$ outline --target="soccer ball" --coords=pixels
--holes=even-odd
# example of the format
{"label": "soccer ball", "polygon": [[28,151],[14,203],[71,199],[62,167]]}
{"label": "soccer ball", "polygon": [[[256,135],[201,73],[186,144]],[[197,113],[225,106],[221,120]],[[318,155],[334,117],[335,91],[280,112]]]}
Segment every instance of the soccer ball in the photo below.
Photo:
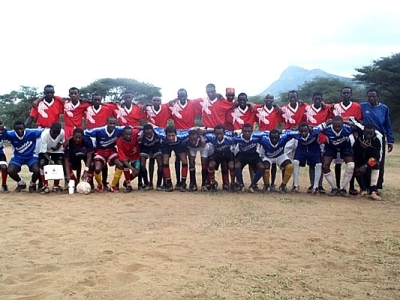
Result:
{"label": "soccer ball", "polygon": [[85,181],[83,181],[77,184],[76,189],[77,193],[81,194],[85,194],[85,195],[90,193],[91,191],[91,187],[89,183]]}

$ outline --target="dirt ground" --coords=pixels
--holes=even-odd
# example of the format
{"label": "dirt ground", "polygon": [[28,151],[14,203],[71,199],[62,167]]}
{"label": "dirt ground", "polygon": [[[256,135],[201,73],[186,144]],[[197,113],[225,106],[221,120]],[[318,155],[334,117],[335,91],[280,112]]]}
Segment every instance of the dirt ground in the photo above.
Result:
{"label": "dirt ground", "polygon": [[[356,196],[350,198],[307,195],[304,191],[308,185],[303,171],[302,192],[297,195],[230,193],[182,193],[176,191],[169,193],[155,191],[111,194],[70,195],[66,193],[43,195],[28,192],[0,194],[0,299],[245,299],[400,299],[400,189],[399,185],[400,151],[396,144],[394,152],[388,155],[387,170],[383,201],[376,202]],[[16,185],[9,179],[10,190]]]}

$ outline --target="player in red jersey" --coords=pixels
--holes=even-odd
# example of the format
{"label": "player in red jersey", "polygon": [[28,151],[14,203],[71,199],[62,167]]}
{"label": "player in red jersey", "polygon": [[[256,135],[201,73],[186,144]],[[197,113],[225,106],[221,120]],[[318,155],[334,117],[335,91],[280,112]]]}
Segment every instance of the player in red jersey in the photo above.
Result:
{"label": "player in red jersey", "polygon": [[55,90],[54,92],[54,87],[50,85],[46,85],[44,88],[44,96],[39,103],[37,107],[31,107],[30,115],[25,122],[25,127],[29,127],[31,125],[32,121],[36,120],[37,126],[45,128],[50,128],[53,123],[60,121],[60,116],[63,112],[63,99],[58,96],[54,96]]}
{"label": "player in red jersey", "polygon": [[106,126],[108,117],[113,115],[113,109],[116,104],[107,104],[109,103],[102,104],[102,99],[100,94],[94,93],[92,96],[92,105],[88,107],[85,112],[86,124],[87,129],[92,129],[98,127]]}
{"label": "player in red jersey", "polygon": [[[227,101],[231,102],[233,104],[235,101],[235,89],[233,88],[226,88],[226,94],[225,94]],[[232,131],[234,130],[233,124],[226,120],[225,125],[225,130]]]}
{"label": "player in red jersey", "polygon": [[300,123],[305,121],[305,113],[306,107],[309,105],[305,104],[301,105],[298,101],[298,95],[297,91],[293,90],[292,90],[288,93],[288,97],[289,103],[285,105],[281,108],[282,113],[281,114],[282,120],[284,124],[284,129],[292,129],[297,127]]}
{"label": "player in red jersey", "polygon": [[144,105],[144,110],[146,114],[146,118],[148,122],[158,127],[165,128],[167,125],[168,120],[171,119],[171,111],[169,108],[169,103],[161,104],[161,98],[159,97],[153,97],[152,100],[152,104],[148,104]]}
{"label": "player in red jersey", "polygon": [[255,114],[247,104],[248,101],[247,94],[241,92],[238,96],[238,101],[236,107],[232,107],[228,112],[226,118],[227,122],[233,125],[234,130],[241,130],[244,124],[250,124],[253,128],[256,121],[256,116]]}
{"label": "player in red jersey", "polygon": [[[124,168],[123,171],[125,179],[125,183],[126,187],[125,192],[128,193],[132,191],[131,181],[138,176],[140,168],[140,151],[138,141],[138,136],[139,130],[126,126],[123,130],[121,137],[117,140],[118,158],[122,163]],[[116,169],[116,173],[118,171],[118,176],[115,176],[112,182],[112,189],[116,189],[116,186],[121,176],[120,170]]]}
{"label": "player in red jersey", "polygon": [[142,105],[140,105],[133,103],[133,94],[127,91],[123,94],[122,99],[124,104],[122,105],[117,104],[114,108],[113,114],[117,119],[120,126],[141,126],[140,121],[146,119],[146,115],[142,109]]}
{"label": "player in red jersey", "polygon": [[260,132],[261,131],[270,131],[277,128],[278,124],[280,123],[281,119],[279,111],[273,104],[274,100],[274,96],[272,94],[268,93],[267,93],[264,100],[264,105],[255,107],[256,111],[256,119],[258,122]]}

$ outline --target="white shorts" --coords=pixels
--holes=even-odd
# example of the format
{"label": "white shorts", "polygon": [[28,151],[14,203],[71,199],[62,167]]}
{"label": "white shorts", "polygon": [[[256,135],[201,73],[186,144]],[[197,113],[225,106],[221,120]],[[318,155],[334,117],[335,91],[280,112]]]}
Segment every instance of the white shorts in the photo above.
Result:
{"label": "white shorts", "polygon": [[293,160],[298,143],[298,140],[294,139],[292,139],[286,143],[284,151],[287,155],[292,162]]}
{"label": "white shorts", "polygon": [[270,164],[271,165],[274,163],[276,163],[279,168],[283,162],[290,159],[286,153],[283,154],[277,157],[273,158],[269,158],[265,156],[263,157],[263,161],[268,161]]}
{"label": "white shorts", "polygon": [[200,147],[194,148],[188,147],[189,151],[191,157],[195,157],[197,155],[197,151],[198,153],[199,151],[202,158],[206,158],[210,155],[208,155],[209,150],[207,146],[208,144],[204,147]]}

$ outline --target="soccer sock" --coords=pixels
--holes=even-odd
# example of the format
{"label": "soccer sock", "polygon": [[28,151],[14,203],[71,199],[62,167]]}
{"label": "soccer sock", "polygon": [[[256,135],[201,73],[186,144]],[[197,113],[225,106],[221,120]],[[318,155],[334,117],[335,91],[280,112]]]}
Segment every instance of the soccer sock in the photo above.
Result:
{"label": "soccer sock", "polygon": [[147,169],[143,169],[138,172],[141,172],[142,177],[144,185],[147,186],[149,185],[148,174]]}
{"label": "soccer sock", "polygon": [[123,171],[123,170],[116,168],[113,179],[111,185],[112,187],[116,187],[116,186],[118,183],[122,175]]}
{"label": "soccer sock", "polygon": [[123,170],[125,181],[128,185],[132,179],[131,176],[130,169],[126,168],[123,169]]}
{"label": "soccer sock", "polygon": [[291,164],[286,165],[284,169],[283,180],[282,179],[282,184],[287,185],[287,184],[291,177],[293,173],[293,164],[289,163]]}
{"label": "soccer sock", "polygon": [[54,186],[59,186],[60,180],[54,180]]}
{"label": "soccer sock", "polygon": [[[72,170],[70,174],[70,179],[75,181],[75,186],[78,184],[78,180]],[[92,172],[92,176],[93,178],[93,174]]]}
{"label": "soccer sock", "polygon": [[48,181],[46,180],[45,179],[44,174],[44,170],[42,169],[40,169],[40,177],[43,184],[43,185],[47,186],[48,185]]}
{"label": "soccer sock", "polygon": [[203,186],[207,183],[206,182],[208,175],[208,168],[206,164],[202,164],[202,171],[201,173],[202,177],[202,181],[201,185]]}
{"label": "soccer sock", "polygon": [[190,180],[190,184],[196,184],[196,171],[195,167],[191,167],[189,168]]}
{"label": "soccer sock", "polygon": [[341,178],[341,163],[339,164],[335,164],[335,172],[336,186],[338,187],[340,186]]}
{"label": "soccer sock", "polygon": [[[299,160],[294,160],[293,163],[293,186],[298,187],[299,185],[298,180],[299,176],[300,164]],[[311,172],[311,166],[309,169],[309,172]]]}
{"label": "soccer sock", "polygon": [[155,160],[154,158],[150,158],[149,161],[149,168],[148,172],[149,176],[149,182],[152,186],[153,183],[153,179],[154,171]]}
{"label": "soccer sock", "polygon": [[96,172],[94,175],[96,181],[98,185],[102,185],[102,174],[100,173],[97,174]]}
{"label": "soccer sock", "polygon": [[223,171],[225,172],[222,172],[223,185],[227,184],[228,182],[229,184],[229,176],[227,172],[228,171]]}
{"label": "soccer sock", "polygon": [[320,186],[322,186],[319,183],[320,181],[322,169],[322,165],[321,163],[317,163],[315,166],[314,178],[314,182],[313,187],[315,189],[319,187]]}
{"label": "soccer sock", "polygon": [[169,166],[169,164],[163,164],[163,174],[166,181],[170,181],[171,179],[171,172]]}
{"label": "soccer sock", "polygon": [[371,188],[373,186],[377,186],[377,184],[379,176],[379,169],[371,169],[371,175],[370,184]]}
{"label": "soccer sock", "polygon": [[270,169],[266,169],[264,170],[263,179],[264,185],[269,185],[270,183]]}
{"label": "soccer sock", "polygon": [[[91,185],[93,189],[93,171],[90,170],[88,173],[88,181]],[[75,187],[78,183],[78,181],[74,174],[72,173],[71,177],[69,177],[75,181]]]}
{"label": "soccer sock", "polygon": [[[314,182],[315,174],[315,166],[313,165],[311,166],[309,166],[309,177],[311,186],[313,186]],[[294,173],[296,172],[295,170]],[[296,166],[295,167],[296,169]]]}
{"label": "soccer sock", "polygon": [[181,178],[182,183],[186,182],[187,175],[188,171],[188,164],[186,163],[187,164],[182,164],[182,180]]}
{"label": "soccer sock", "polygon": [[[177,182],[178,183],[180,183],[181,180],[180,175],[181,175],[180,168],[181,161],[177,155],[175,162],[174,167],[175,165],[175,171]],[[170,179],[170,176],[169,177]]]}
{"label": "soccer sock", "polygon": [[271,180],[271,185],[275,184],[276,176],[277,169],[277,165],[275,163],[273,164],[272,164],[270,172]]}
{"label": "soccer sock", "polygon": [[337,188],[335,184],[332,172],[331,172],[324,174],[324,175],[327,181],[331,186],[332,189],[336,189]]}
{"label": "soccer sock", "polygon": [[235,174],[233,170],[229,170],[231,180],[231,184],[235,183]]}
{"label": "soccer sock", "polygon": [[[99,178],[102,178],[102,183],[105,187],[107,185],[108,173],[108,168],[106,164],[102,169],[101,172],[102,177]],[[99,183],[98,181],[98,184],[101,184],[101,182]],[[95,177],[96,179],[96,174]],[[97,182],[97,179],[96,180]]]}
{"label": "soccer sock", "polygon": [[161,186],[162,184],[163,174],[162,170],[157,170],[157,186]]}
{"label": "soccer sock", "polygon": [[8,175],[7,171],[3,170],[1,171],[2,177],[2,185],[6,185],[7,181],[7,177]]}
{"label": "soccer sock", "polygon": [[354,162],[349,162],[345,164],[347,165],[346,166],[343,178],[343,180],[342,184],[340,188],[342,189],[346,189],[347,186],[353,175],[354,169]]}
{"label": "soccer sock", "polygon": [[255,186],[263,175],[263,170],[257,170],[254,174],[254,176],[251,183],[251,186]]}
{"label": "soccer sock", "polygon": [[207,178],[209,183],[214,183],[215,179],[215,170],[212,170],[208,169],[208,174]]}
{"label": "soccer sock", "polygon": [[239,184],[243,186],[244,184],[242,170],[240,169],[241,170],[236,170],[235,173],[235,175],[239,183]]}

